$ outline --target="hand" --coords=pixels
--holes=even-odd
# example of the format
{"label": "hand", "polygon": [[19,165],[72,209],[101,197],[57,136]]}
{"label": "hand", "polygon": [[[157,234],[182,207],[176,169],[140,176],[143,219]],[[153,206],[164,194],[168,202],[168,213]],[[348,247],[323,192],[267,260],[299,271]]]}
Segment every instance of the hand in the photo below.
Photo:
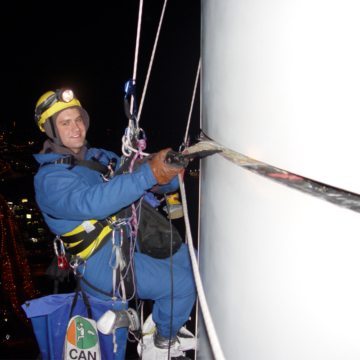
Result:
{"label": "hand", "polygon": [[166,163],[165,160],[166,155],[172,148],[166,148],[150,156],[148,162],[155,178],[156,178],[158,184],[163,185],[169,183],[175,176],[179,174],[183,174],[184,168],[180,167],[176,167]]}

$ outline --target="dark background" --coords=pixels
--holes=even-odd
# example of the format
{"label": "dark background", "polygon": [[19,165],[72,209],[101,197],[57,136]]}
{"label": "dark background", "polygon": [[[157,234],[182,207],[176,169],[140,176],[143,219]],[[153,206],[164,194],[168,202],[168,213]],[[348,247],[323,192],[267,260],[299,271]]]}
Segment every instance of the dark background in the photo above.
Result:
{"label": "dark background", "polygon": [[[132,79],[139,5],[139,0],[122,1],[80,2],[25,2],[15,1],[4,3],[0,15],[0,83],[0,130],[6,133],[9,151],[0,154],[0,161],[32,163],[27,173],[20,174],[18,170],[0,183],[0,194],[7,201],[18,200],[25,196],[34,201],[33,175],[37,167],[31,153],[39,151],[46,136],[38,130],[34,120],[34,111],[37,100],[44,92],[62,87],[70,87],[90,114],[90,126],[87,139],[93,147],[101,147],[121,153],[121,139],[128,124],[124,111],[124,86],[126,81]],[[182,144],[188,119],[200,53],[200,0],[168,0],[140,122],[147,136],[147,152],[155,152],[167,146],[176,150]],[[4,324],[5,319],[0,319],[0,359],[37,359],[39,352],[30,326],[26,327],[15,316],[9,316],[15,322]],[[137,93],[139,104],[164,1],[156,0],[144,0],[137,74]],[[43,296],[53,292],[53,283],[45,276],[44,271],[51,261],[52,251],[50,241],[43,257],[29,258],[35,286]],[[196,234],[197,222],[197,178],[185,175],[192,234]],[[195,144],[199,131],[199,93],[198,89],[190,126],[190,142]],[[13,144],[28,144],[29,139],[35,143],[22,152],[15,150]],[[128,351],[129,359],[137,358],[130,343]],[[10,304],[3,304],[2,308],[11,312]],[[187,169],[198,168],[195,160]],[[178,220],[177,226],[184,232],[182,221]],[[6,249],[14,245],[9,237]],[[8,333],[12,335],[8,341],[2,337]],[[60,292],[73,289],[64,285]],[[0,293],[6,288],[0,283]]]}
{"label": "dark background", "polygon": [[[1,54],[1,93],[0,122],[2,126],[15,125],[15,132],[29,136],[38,136],[39,132],[33,119],[35,103],[44,92],[61,87],[71,87],[90,115],[91,125],[88,136],[91,145],[120,149],[121,139],[128,122],[123,109],[124,83],[132,78],[138,17],[139,1],[129,0],[125,1],[77,2],[50,2],[46,3],[14,1],[7,3],[7,11],[2,10],[0,17]],[[200,52],[200,0],[168,0],[140,123],[148,138],[148,151],[155,151],[168,146],[176,148],[181,144],[185,133]],[[137,78],[137,94],[139,103],[164,1],[144,0],[140,39]],[[197,105],[191,123],[193,141],[198,134],[199,118]]]}

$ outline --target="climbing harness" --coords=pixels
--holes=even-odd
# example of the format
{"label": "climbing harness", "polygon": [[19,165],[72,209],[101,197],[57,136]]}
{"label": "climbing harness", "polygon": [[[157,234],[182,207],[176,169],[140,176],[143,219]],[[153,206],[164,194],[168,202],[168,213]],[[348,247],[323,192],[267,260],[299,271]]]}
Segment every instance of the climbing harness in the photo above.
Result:
{"label": "climbing harness", "polygon": [[[72,255],[72,259],[81,259],[83,262],[100,249],[111,235],[113,245],[113,256],[110,260],[110,265],[113,270],[113,291],[110,297],[115,298],[119,295],[124,303],[133,297],[135,292],[134,277],[132,263],[132,258],[135,247],[135,239],[131,234],[131,214],[128,209],[123,209],[122,211],[106,219],[98,220],[93,219],[84,221],[74,229],[54,239],[54,249],[59,270],[67,270],[69,267],[66,256],[66,252]],[[95,159],[91,160],[78,160],[71,156],[66,156],[43,165],[60,164],[68,165],[70,171],[76,166],[83,166],[99,172],[102,178],[105,182],[110,180],[115,175],[116,159],[112,158],[106,166]],[[77,275],[78,264],[73,263],[74,274]],[[118,272],[120,281],[118,289],[116,282]],[[104,292],[91,285],[87,284],[94,289],[104,294]],[[86,264],[82,264],[84,270]]]}
{"label": "climbing harness", "polygon": [[84,259],[89,258],[95,251],[100,249],[100,245],[104,243],[102,242],[111,231],[110,227],[107,220],[87,220],[81,224],[71,231],[62,235],[61,238],[67,251],[73,255],[77,255]]}

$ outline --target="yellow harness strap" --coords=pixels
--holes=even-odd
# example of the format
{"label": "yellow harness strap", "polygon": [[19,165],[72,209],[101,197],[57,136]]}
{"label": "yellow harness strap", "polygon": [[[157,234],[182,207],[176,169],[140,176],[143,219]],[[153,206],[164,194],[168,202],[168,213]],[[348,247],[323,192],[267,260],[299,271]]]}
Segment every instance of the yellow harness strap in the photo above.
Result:
{"label": "yellow harness strap", "polygon": [[[65,248],[70,254],[78,256],[85,260],[89,258],[105,239],[107,235],[111,233],[112,229],[109,224],[108,220],[87,220],[82,223],[72,230],[62,235],[61,238],[64,243]],[[110,220],[115,220],[116,218],[114,215]]]}

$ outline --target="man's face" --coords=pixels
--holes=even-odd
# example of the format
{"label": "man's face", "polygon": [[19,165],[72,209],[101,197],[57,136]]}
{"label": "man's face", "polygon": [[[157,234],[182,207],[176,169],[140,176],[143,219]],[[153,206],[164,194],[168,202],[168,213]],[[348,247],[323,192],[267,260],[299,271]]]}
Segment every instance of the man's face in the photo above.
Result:
{"label": "man's face", "polygon": [[71,150],[75,153],[78,153],[84,144],[86,135],[86,131],[85,124],[80,111],[78,108],[70,108],[62,111],[58,114],[55,121],[57,130],[61,141],[63,145]]}

